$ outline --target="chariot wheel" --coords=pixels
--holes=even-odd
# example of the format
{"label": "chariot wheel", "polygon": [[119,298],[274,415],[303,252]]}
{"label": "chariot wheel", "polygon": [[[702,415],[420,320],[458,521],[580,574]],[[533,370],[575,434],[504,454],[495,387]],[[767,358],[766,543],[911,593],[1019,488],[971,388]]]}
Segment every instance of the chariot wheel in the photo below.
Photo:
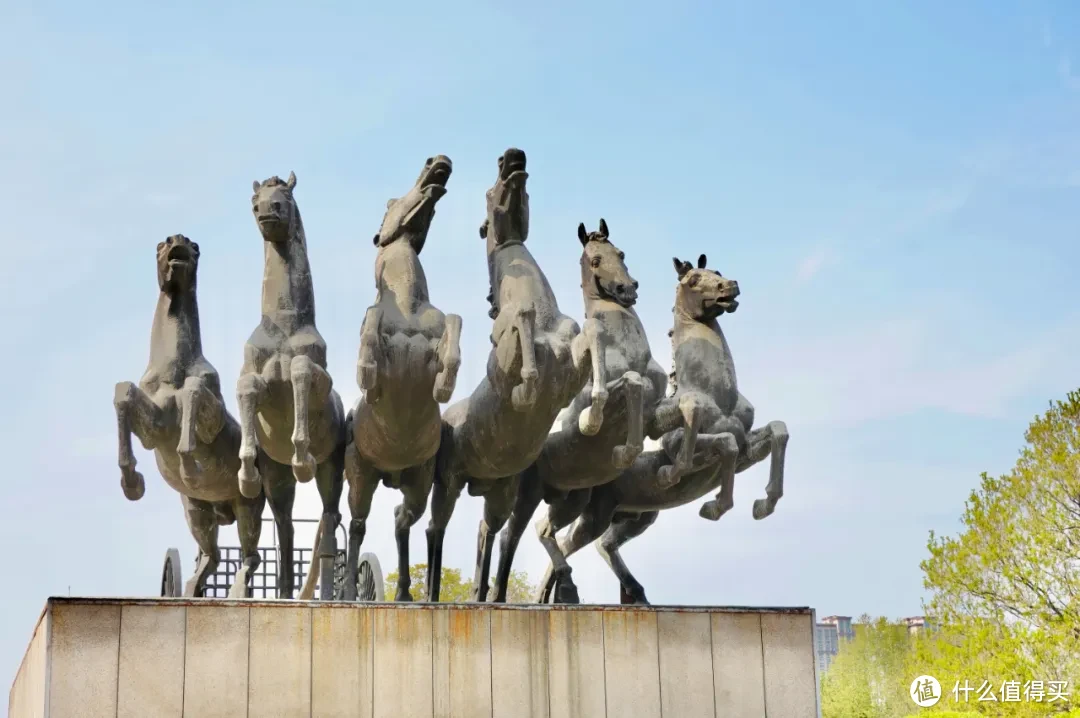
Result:
{"label": "chariot wheel", "polygon": [[169,548],[166,553],[161,580],[161,597],[178,597],[182,596],[183,586],[182,571],[178,549],[174,548]]}
{"label": "chariot wheel", "polygon": [[384,601],[385,582],[381,566],[376,556],[372,553],[364,553],[358,558],[357,601]]}

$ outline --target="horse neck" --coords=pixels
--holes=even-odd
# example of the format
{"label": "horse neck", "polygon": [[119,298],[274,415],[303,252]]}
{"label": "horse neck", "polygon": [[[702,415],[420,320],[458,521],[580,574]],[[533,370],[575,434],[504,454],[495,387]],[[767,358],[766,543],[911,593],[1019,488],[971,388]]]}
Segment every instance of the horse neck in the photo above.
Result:
{"label": "horse neck", "polygon": [[378,259],[378,273],[376,278],[377,294],[377,301],[389,300],[394,302],[404,314],[413,314],[421,303],[429,303],[429,292],[425,273],[417,255],[407,238],[401,238],[380,249],[380,255]]}
{"label": "horse neck", "polygon": [[196,295],[193,289],[172,294],[162,291],[157,302],[151,334],[150,365],[159,367],[178,363],[185,366],[202,356],[201,333]]}
{"label": "horse neck", "polygon": [[541,286],[542,291],[547,295],[543,297],[534,297],[534,299],[542,299],[556,305],[554,294],[546,277],[536,261],[523,242],[514,241],[509,243],[497,246],[493,249],[489,249],[488,259],[493,288],[498,292],[498,285],[501,281],[507,268],[512,264],[525,264],[532,268],[534,276]]}
{"label": "horse neck", "polygon": [[287,331],[315,324],[315,308],[312,278],[306,248],[306,240],[300,215],[296,212],[288,240],[281,242],[264,241],[264,275],[262,287],[262,314]]}
{"label": "horse neck", "polygon": [[[677,380],[685,382],[685,378],[689,376],[684,365],[688,362],[696,366],[701,366],[703,362],[711,366],[723,366],[733,371],[733,359],[727,342],[716,318],[704,323],[681,312],[676,307],[674,329],[672,335],[672,347],[674,370]],[[682,344],[695,339],[696,351],[692,355],[683,355],[679,350]],[[701,356],[700,351],[707,352],[706,358]]]}

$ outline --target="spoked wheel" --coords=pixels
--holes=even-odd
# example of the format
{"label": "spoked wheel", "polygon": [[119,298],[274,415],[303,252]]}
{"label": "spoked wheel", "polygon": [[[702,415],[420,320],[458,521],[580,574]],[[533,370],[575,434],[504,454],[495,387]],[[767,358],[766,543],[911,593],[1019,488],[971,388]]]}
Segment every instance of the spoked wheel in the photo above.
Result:
{"label": "spoked wheel", "polygon": [[174,548],[168,548],[166,555],[162,575],[160,597],[182,597],[183,583],[180,559],[178,549]]}
{"label": "spoked wheel", "polygon": [[381,566],[376,556],[372,553],[364,553],[358,558],[357,601],[382,601],[384,597],[385,585]]}

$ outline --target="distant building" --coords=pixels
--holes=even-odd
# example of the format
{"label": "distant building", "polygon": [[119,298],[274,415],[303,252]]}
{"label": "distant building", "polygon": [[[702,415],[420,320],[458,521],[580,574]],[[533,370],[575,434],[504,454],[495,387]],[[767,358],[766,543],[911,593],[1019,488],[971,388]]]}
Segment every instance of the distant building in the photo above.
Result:
{"label": "distant building", "polygon": [[923,633],[929,633],[933,632],[933,625],[925,620],[925,616],[915,616],[902,619],[908,629],[909,634],[913,636]]}
{"label": "distant building", "polygon": [[828,669],[838,653],[841,641],[851,641],[854,637],[854,631],[851,617],[843,616],[827,616],[816,624],[814,634],[816,659],[819,675],[824,674]]}

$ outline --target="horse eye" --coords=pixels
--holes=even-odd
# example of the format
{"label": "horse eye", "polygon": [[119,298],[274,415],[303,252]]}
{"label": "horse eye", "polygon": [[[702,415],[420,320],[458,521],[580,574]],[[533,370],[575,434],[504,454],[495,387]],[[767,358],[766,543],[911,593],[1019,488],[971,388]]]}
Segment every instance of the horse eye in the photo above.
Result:
{"label": "horse eye", "polygon": [[687,282],[688,286],[692,287],[697,285],[701,276],[697,274],[691,274]]}
{"label": "horse eye", "polygon": [[591,261],[591,266],[595,268],[599,267],[602,261],[600,257],[594,257]]}

